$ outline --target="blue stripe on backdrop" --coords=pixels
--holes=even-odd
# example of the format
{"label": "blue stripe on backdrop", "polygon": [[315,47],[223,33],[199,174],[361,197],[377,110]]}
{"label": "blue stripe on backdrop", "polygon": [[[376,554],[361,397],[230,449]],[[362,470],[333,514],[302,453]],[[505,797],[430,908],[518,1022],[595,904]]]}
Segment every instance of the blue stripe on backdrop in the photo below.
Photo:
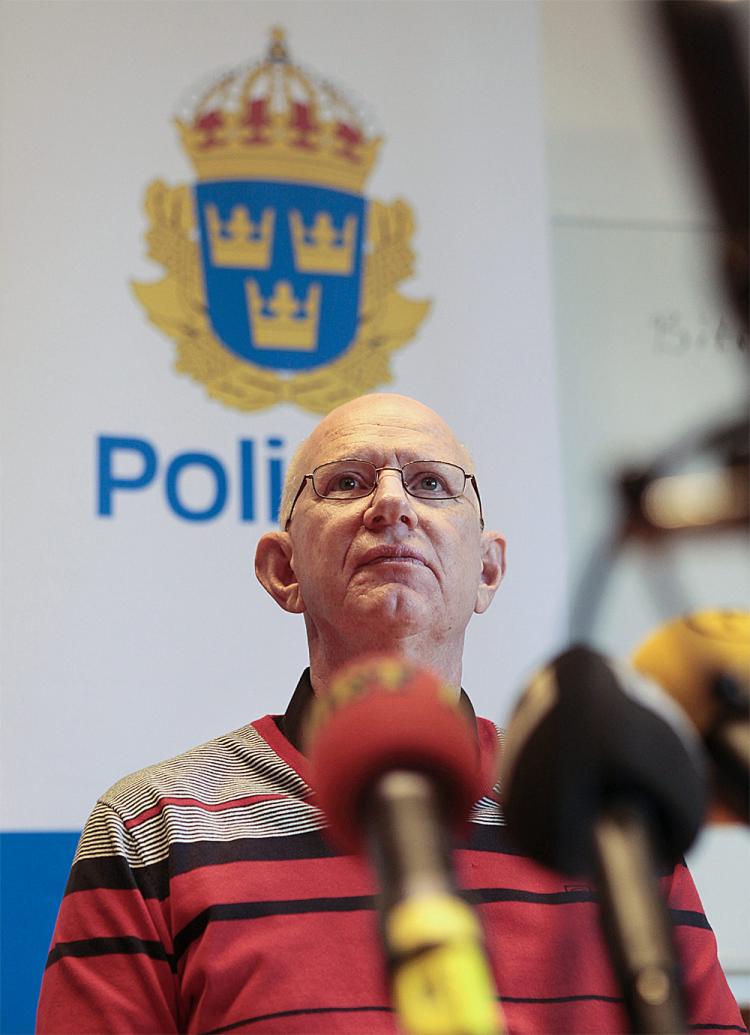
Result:
{"label": "blue stripe on backdrop", "polygon": [[34,832],[0,832],[0,929],[2,933],[2,957],[0,961],[0,1034],[5,1035],[29,1035],[34,1032],[36,1007],[41,979],[59,906],[80,832]]}

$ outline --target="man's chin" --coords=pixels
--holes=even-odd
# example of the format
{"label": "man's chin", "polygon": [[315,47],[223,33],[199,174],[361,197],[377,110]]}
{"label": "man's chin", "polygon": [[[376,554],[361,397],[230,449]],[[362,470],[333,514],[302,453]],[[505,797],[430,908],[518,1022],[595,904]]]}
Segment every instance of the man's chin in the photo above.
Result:
{"label": "man's chin", "polygon": [[414,587],[399,581],[385,581],[376,587],[372,587],[365,593],[357,594],[352,603],[352,616],[359,615],[374,624],[367,630],[368,634],[380,639],[382,635],[391,630],[400,635],[416,631],[421,627],[426,630],[431,623],[433,612],[423,593],[418,592]]}

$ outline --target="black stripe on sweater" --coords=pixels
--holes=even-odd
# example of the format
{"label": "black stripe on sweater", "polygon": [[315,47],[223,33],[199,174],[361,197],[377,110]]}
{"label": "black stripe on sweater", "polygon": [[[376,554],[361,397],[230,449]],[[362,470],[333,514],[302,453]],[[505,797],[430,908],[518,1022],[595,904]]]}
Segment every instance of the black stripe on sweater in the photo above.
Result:
{"label": "black stripe on sweater", "polygon": [[99,937],[56,943],[50,951],[46,964],[47,968],[65,957],[83,958],[97,956],[119,954],[143,954],[153,959],[168,963],[172,971],[176,971],[176,962],[173,956],[168,953],[160,942],[140,939],[132,936],[122,936],[120,937]]}
{"label": "black stripe on sweater", "polygon": [[204,910],[191,920],[176,936],[174,942],[175,957],[179,959],[193,942],[202,935],[210,923],[220,921],[248,920],[273,916],[370,910],[374,909],[375,899],[371,896],[349,896],[345,897],[324,897],[305,899],[215,904]]}
{"label": "black stripe on sweater", "polygon": [[281,1011],[248,1017],[224,1026],[207,1031],[204,1035],[218,1035],[248,1025],[272,1019],[295,1016],[328,1013],[346,1014],[371,1012],[390,1013],[394,1012],[391,1007],[383,1006],[356,1006],[354,1007],[319,1007],[303,1009]]}

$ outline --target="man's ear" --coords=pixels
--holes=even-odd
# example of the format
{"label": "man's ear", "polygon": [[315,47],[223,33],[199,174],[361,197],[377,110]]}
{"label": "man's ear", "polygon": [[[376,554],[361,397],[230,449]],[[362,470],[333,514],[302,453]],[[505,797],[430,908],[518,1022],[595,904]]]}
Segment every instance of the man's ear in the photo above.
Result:
{"label": "man's ear", "polygon": [[497,531],[483,531],[481,543],[482,570],[474,609],[475,613],[480,614],[487,610],[504,575],[505,568],[506,539]]}
{"label": "man's ear", "polygon": [[297,579],[291,563],[292,553],[291,539],[288,533],[279,531],[265,533],[258,541],[255,558],[255,571],[258,579],[264,588],[283,609],[291,613],[303,613],[305,609]]}

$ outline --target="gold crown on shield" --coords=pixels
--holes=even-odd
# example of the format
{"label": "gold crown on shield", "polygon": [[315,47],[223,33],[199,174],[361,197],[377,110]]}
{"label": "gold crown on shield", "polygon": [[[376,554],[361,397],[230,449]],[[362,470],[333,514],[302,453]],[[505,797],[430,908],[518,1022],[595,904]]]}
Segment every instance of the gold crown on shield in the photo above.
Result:
{"label": "gold crown on shield", "polygon": [[337,87],[290,62],[283,29],[273,28],[266,58],[250,66],[223,73],[192,97],[185,115],[176,119],[184,147],[201,181],[252,178],[305,183],[360,192],[376,159],[381,141],[358,106]]}

